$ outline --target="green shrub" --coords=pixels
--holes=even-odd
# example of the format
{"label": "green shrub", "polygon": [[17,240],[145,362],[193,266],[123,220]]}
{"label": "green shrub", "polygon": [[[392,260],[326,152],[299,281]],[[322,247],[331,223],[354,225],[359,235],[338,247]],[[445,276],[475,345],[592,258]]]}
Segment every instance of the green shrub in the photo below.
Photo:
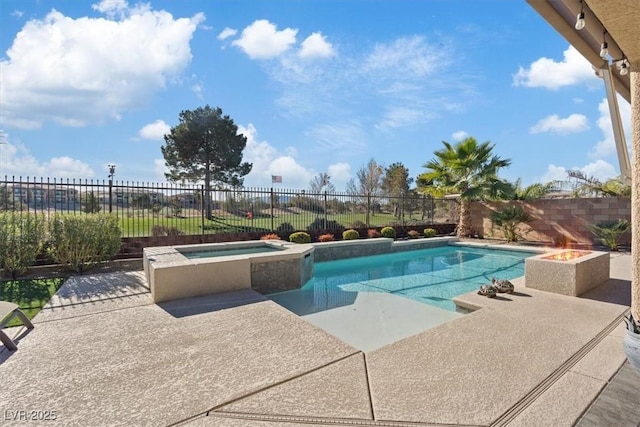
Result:
{"label": "green shrub", "polygon": [[343,240],[355,240],[360,238],[360,236],[357,230],[352,229],[348,229],[343,232],[342,235]]}
{"label": "green shrub", "polygon": [[181,230],[176,227],[171,227],[163,225],[154,225],[152,228],[152,235],[155,236],[176,236],[184,234]]}
{"label": "green shrub", "polygon": [[117,217],[109,214],[88,214],[86,215],[61,215],[54,217],[50,224],[50,238],[48,252],[54,261],[74,271],[82,273],[97,263],[107,261],[117,253],[121,246],[121,231],[119,227]]}
{"label": "green shrub", "polygon": [[394,228],[388,226],[381,229],[381,234],[383,237],[390,238],[395,238],[396,236],[396,232]]}
{"label": "green shrub", "polygon": [[43,243],[45,232],[45,222],[43,216],[26,212],[14,211],[0,213],[0,267],[2,268],[4,275],[14,279],[18,276],[26,273],[27,269],[34,263]]}
{"label": "green shrub", "polygon": [[291,224],[287,222],[283,222],[277,227],[276,232],[279,234],[283,234],[285,235],[294,231],[295,231],[295,227]]}
{"label": "green shrub", "polygon": [[416,239],[420,237],[420,233],[418,231],[414,230],[409,230],[407,233],[408,238],[411,239]]}
{"label": "green shrub", "polygon": [[602,223],[595,225],[590,225],[589,227],[593,234],[608,248],[613,251],[618,251],[618,240],[620,236],[629,230],[631,226],[627,220],[623,219],[620,219],[615,222]]}
{"label": "green shrub", "polygon": [[155,216],[158,216],[162,210],[163,208],[163,206],[159,203],[155,202],[151,207],[152,214]]}
{"label": "green shrub", "polygon": [[169,202],[169,206],[171,211],[171,215],[175,217],[179,217],[182,213],[182,205],[179,199],[175,198]]}
{"label": "green shrub", "polygon": [[437,234],[436,230],[431,228],[425,228],[423,231],[424,236],[428,238],[433,237],[435,237]]}
{"label": "green shrub", "polygon": [[97,198],[92,190],[90,193],[87,193],[83,196],[81,201],[82,211],[86,213],[98,213],[101,209],[100,203],[98,197]]}
{"label": "green shrub", "polygon": [[329,230],[341,232],[344,230],[344,226],[338,222],[334,220],[326,220],[326,225],[324,219],[320,217],[316,217],[314,221],[306,228],[310,231],[317,230]]}
{"label": "green shrub", "polygon": [[500,227],[507,242],[515,242],[518,240],[522,239],[519,228],[520,223],[529,223],[532,219],[520,206],[506,206],[500,210],[492,212],[491,216],[491,220],[494,225]]}
{"label": "green shrub", "polygon": [[292,233],[289,237],[290,242],[302,244],[307,243],[311,243],[311,237],[308,233],[304,232],[294,232],[296,233]]}

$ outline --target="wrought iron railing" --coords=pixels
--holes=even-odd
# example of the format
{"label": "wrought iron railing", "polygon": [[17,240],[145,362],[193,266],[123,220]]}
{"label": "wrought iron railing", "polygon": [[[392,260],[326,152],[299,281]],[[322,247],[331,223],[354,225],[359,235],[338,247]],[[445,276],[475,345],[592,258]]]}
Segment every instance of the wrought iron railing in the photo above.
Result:
{"label": "wrought iron railing", "polygon": [[0,211],[29,212],[41,214],[46,218],[62,214],[79,215],[98,212],[108,212],[118,217],[124,237],[181,234],[189,235],[232,232],[271,232],[301,230],[334,230],[353,227],[362,228],[395,225],[454,223],[457,215],[454,201],[432,198],[426,195],[407,194],[394,197],[379,195],[356,195],[344,193],[311,193],[305,190],[285,190],[274,188],[250,188],[213,190],[206,194],[204,186],[172,183],[147,183],[109,180],[92,180],[6,177],[0,181]]}

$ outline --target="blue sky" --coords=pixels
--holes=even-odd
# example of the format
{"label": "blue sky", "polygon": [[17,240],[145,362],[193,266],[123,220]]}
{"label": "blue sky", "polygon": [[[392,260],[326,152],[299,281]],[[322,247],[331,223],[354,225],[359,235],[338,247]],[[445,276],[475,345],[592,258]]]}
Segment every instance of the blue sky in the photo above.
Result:
{"label": "blue sky", "polygon": [[[283,188],[306,188],[314,175],[326,171],[339,191],[370,157],[385,166],[401,161],[415,178],[444,140],[452,142],[469,135],[495,144],[495,153],[513,162],[501,175],[511,181],[521,177],[525,184],[566,178],[566,170],[578,169],[601,180],[617,176],[619,171],[602,80],[596,78],[589,64],[524,1],[484,0],[392,0],[156,1],[137,3],[120,0],[89,1],[3,0],[0,6],[0,126],[5,144],[0,145],[0,175],[54,178],[107,179],[107,164],[116,164],[116,180],[164,182],[163,134],[177,124],[180,111],[206,105],[223,108],[248,138],[245,159],[255,165],[245,180],[246,187],[269,187],[271,175],[283,175]],[[624,127],[630,128],[629,104],[620,100]]]}

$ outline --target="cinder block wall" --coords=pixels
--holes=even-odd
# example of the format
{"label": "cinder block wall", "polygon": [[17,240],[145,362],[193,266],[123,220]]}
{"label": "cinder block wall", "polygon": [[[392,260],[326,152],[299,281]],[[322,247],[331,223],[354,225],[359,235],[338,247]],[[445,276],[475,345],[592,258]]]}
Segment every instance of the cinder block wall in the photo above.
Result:
{"label": "cinder block wall", "polygon": [[[575,198],[571,199],[548,199],[529,201],[472,202],[471,212],[473,228],[478,234],[488,237],[503,238],[501,231],[496,227],[492,228],[491,213],[508,205],[519,205],[534,219],[529,224],[520,226],[524,231],[523,236],[525,240],[552,244],[563,236],[580,245],[590,245],[595,242],[594,236],[588,228],[589,225],[626,219],[630,222],[631,214],[631,203],[629,198]],[[630,245],[631,233],[627,232],[620,239],[620,245]]]}

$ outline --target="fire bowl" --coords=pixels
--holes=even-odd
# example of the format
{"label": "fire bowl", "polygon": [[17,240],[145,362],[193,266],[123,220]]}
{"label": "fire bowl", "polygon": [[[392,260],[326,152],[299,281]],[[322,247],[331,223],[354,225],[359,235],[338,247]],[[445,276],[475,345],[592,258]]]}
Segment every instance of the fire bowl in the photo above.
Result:
{"label": "fire bowl", "polygon": [[526,287],[552,292],[564,295],[578,296],[600,285],[609,279],[610,273],[609,252],[573,250],[561,250],[530,257],[525,260],[525,283]]}

